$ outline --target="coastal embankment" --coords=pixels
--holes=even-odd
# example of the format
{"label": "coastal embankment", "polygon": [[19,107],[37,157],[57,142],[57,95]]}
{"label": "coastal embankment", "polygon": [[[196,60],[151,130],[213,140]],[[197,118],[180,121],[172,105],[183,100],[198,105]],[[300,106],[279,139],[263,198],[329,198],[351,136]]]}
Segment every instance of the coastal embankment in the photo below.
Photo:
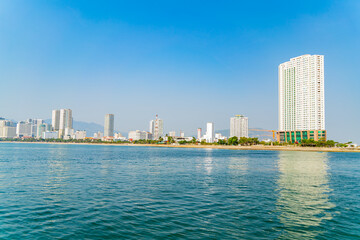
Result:
{"label": "coastal embankment", "polygon": [[242,146],[220,145],[209,145],[187,144],[182,145],[178,144],[143,144],[121,143],[85,143],[63,142],[35,142],[3,141],[2,143],[19,143],[42,144],[51,144],[74,145],[92,145],[113,146],[117,146],[146,147],[155,147],[178,148],[192,148],[215,149],[241,150],[256,150],[279,151],[294,151],[317,152],[355,152],[360,153],[360,148],[348,148],[328,147],[330,148],[324,147],[310,147],[290,146],[292,145],[286,146],[274,146],[262,145]]}

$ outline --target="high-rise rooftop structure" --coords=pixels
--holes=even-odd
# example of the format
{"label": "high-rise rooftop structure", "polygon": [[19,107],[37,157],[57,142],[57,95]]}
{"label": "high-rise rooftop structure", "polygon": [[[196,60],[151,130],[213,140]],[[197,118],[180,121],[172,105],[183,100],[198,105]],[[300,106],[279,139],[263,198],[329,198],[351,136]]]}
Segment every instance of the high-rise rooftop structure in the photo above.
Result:
{"label": "high-rise rooftop structure", "polygon": [[114,114],[106,114],[105,116],[104,133],[104,137],[113,137],[114,135]]}
{"label": "high-rise rooftop structure", "polygon": [[230,120],[230,137],[234,137],[235,136],[239,138],[244,137],[248,137],[248,118],[242,115],[236,115],[235,117],[231,117]]}
{"label": "high-rise rooftop structure", "polygon": [[287,62],[280,64],[278,69],[279,71],[279,125],[278,140],[282,142],[292,142],[301,141],[301,139],[311,139],[318,140],[321,138],[326,139],[325,122],[324,82],[324,55],[311,55],[307,54],[298,57],[292,58]]}

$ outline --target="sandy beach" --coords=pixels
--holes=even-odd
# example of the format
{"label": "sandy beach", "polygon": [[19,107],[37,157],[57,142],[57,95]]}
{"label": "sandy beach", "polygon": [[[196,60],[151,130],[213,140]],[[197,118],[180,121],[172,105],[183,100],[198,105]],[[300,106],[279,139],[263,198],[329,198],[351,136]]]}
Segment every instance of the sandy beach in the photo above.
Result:
{"label": "sandy beach", "polygon": [[5,141],[0,143],[20,143],[43,144],[51,144],[74,145],[96,145],[117,146],[146,147],[157,147],[180,148],[194,148],[217,149],[240,150],[256,150],[279,151],[295,151],[318,152],[355,152],[360,153],[360,148],[339,148],[335,147],[331,148],[319,147],[309,147],[287,146],[266,146],[262,145],[248,146],[240,146],[218,145],[199,145],[195,144],[183,145],[177,145],[155,144],[134,144],[126,143],[122,144],[112,143],[75,143],[53,142],[17,142]]}

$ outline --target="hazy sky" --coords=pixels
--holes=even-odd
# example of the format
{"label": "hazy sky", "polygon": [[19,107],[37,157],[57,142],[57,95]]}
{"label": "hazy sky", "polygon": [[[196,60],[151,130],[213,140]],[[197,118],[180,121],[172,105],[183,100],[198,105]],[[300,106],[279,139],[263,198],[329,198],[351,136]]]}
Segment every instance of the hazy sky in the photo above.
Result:
{"label": "hazy sky", "polygon": [[194,134],[198,127],[204,128],[207,121],[215,122],[215,129],[229,129],[229,118],[236,114],[248,115],[250,127],[277,129],[278,119],[278,83],[277,72],[279,64],[296,56],[306,54],[325,54],[325,76],[326,122],[329,138],[341,141],[352,140],[360,144],[360,0],[324,1],[305,0],[297,1],[155,1],[21,0],[0,0],[0,116],[19,121],[28,118],[51,118],[51,109],[72,108],[74,120],[103,123],[105,113],[115,113],[115,128],[124,131],[140,129],[147,130],[149,121],[157,114],[163,119],[166,131],[183,129],[187,135]]}

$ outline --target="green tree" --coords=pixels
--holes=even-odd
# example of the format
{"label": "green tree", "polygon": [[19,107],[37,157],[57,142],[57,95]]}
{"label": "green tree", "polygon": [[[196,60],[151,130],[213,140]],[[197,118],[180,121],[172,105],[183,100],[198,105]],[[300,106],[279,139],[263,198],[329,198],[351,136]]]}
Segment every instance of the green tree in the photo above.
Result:
{"label": "green tree", "polygon": [[230,137],[228,140],[228,144],[231,145],[238,145],[239,143],[238,139],[235,135],[234,137]]}

